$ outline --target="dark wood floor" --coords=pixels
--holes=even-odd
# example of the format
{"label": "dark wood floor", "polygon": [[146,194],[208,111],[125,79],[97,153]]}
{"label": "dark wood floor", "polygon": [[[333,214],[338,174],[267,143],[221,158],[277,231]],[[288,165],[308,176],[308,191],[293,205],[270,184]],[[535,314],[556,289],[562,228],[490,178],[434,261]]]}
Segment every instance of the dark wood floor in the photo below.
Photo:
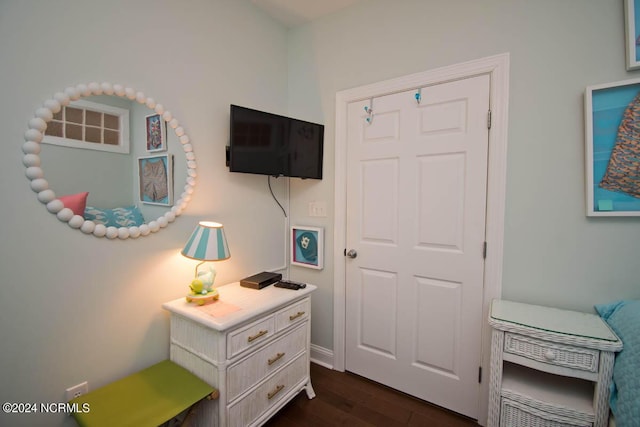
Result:
{"label": "dark wood floor", "polygon": [[347,426],[352,427],[365,426],[460,427],[479,426],[475,421],[412,397],[354,374],[331,370],[311,363],[311,379],[317,397],[309,401],[304,391],[283,407],[264,427],[308,427]]}

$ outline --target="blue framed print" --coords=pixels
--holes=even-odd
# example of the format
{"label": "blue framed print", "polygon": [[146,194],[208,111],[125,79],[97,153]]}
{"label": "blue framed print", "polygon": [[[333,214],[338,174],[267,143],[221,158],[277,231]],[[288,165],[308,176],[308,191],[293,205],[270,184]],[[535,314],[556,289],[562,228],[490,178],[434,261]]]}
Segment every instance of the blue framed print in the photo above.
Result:
{"label": "blue framed print", "polygon": [[139,199],[142,203],[166,206],[172,206],[173,202],[173,155],[169,154],[143,157],[138,158],[139,195]]}
{"label": "blue framed print", "polygon": [[291,229],[291,264],[314,269],[323,269],[323,229],[317,227],[293,226]]}
{"label": "blue framed print", "polygon": [[586,176],[587,216],[640,216],[640,78],[624,81],[587,87],[585,94]]}
{"label": "blue framed print", "polygon": [[626,66],[627,70],[631,70],[640,69],[640,0],[625,0],[625,22],[626,58],[627,62]]}

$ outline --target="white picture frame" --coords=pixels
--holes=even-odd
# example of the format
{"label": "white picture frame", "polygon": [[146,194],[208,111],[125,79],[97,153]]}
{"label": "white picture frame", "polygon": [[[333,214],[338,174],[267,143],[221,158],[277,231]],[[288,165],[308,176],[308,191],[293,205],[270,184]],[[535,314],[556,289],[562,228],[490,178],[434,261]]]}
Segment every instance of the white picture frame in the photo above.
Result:
{"label": "white picture frame", "polygon": [[625,35],[626,69],[629,70],[633,70],[640,69],[640,44],[637,43],[640,42],[640,0],[625,0],[624,4],[625,14]]}
{"label": "white picture frame", "polygon": [[[585,89],[585,151],[586,213],[588,217],[619,216],[640,216],[640,197],[631,195],[620,189],[612,189],[610,184],[604,178],[607,173],[612,156],[618,158],[620,152],[616,146],[619,142],[624,144],[624,140],[620,140],[620,125],[624,119],[625,111],[629,108],[637,108],[637,98],[640,93],[640,78],[590,86]],[[616,171],[621,167],[614,162]]]}
{"label": "white picture frame", "polygon": [[162,115],[155,113],[150,115],[145,116],[145,143],[147,152],[161,152],[167,150],[166,123],[162,116]]}
{"label": "white picture frame", "polygon": [[306,226],[292,226],[290,235],[291,257],[291,264],[294,265],[319,270],[323,269],[324,259],[324,233],[323,228]]}
{"label": "white picture frame", "polygon": [[165,206],[173,206],[173,154],[159,154],[138,158],[139,201],[145,204]]}

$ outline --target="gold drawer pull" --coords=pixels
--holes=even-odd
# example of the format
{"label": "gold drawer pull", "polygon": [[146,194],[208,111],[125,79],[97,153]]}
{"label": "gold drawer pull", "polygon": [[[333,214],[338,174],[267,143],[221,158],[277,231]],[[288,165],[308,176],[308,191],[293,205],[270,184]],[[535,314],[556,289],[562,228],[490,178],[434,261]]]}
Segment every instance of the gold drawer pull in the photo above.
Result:
{"label": "gold drawer pull", "polygon": [[290,321],[292,321],[299,317],[303,316],[305,313],[304,311],[300,311],[294,315],[289,316]]}
{"label": "gold drawer pull", "polygon": [[280,353],[280,351],[277,355],[270,359],[268,359],[268,365],[271,365],[280,359],[286,354],[284,353]]}
{"label": "gold drawer pull", "polygon": [[274,390],[269,393],[268,394],[267,396],[269,400],[273,398],[275,396],[281,391],[283,390],[285,386],[283,385],[278,385]]}
{"label": "gold drawer pull", "polygon": [[257,334],[248,337],[248,342],[251,342],[255,340],[268,333],[268,330],[260,330]]}

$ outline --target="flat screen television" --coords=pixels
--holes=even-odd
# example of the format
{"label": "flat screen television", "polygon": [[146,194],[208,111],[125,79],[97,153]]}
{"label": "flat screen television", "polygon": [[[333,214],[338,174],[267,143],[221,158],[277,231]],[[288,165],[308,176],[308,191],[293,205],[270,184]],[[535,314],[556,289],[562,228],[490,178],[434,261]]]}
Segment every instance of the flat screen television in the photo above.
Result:
{"label": "flat screen television", "polygon": [[236,172],[316,179],[322,179],[324,126],[322,125],[235,105],[230,105],[230,128],[229,167],[231,172]]}

